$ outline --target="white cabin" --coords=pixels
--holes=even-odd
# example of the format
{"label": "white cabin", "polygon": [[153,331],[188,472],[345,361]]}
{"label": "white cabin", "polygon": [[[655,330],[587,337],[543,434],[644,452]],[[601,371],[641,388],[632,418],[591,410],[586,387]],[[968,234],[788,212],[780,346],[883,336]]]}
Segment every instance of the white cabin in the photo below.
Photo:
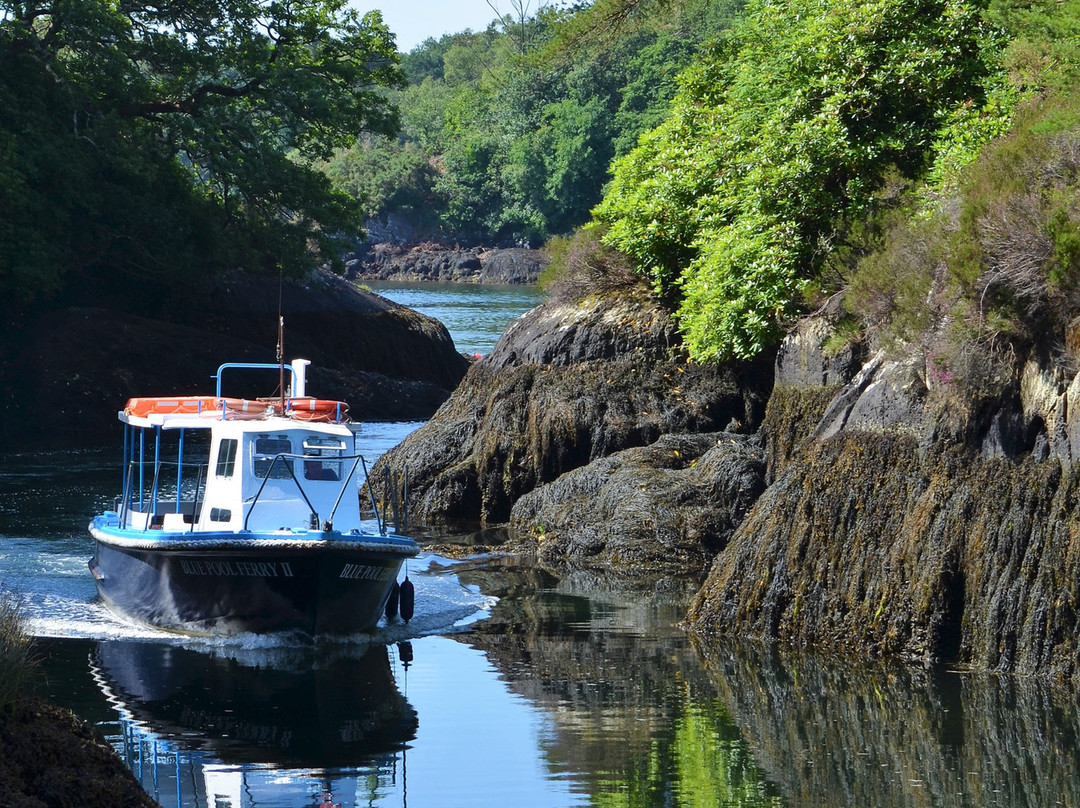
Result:
{"label": "white cabin", "polygon": [[[277,401],[222,398],[218,396],[131,399],[118,418],[126,425],[123,493],[116,506],[120,529],[177,533],[235,532],[272,533],[334,530],[345,533],[360,530],[359,484],[367,471],[356,449],[356,434],[345,418],[345,404],[289,394]],[[301,365],[292,390],[302,393],[305,359]]]}

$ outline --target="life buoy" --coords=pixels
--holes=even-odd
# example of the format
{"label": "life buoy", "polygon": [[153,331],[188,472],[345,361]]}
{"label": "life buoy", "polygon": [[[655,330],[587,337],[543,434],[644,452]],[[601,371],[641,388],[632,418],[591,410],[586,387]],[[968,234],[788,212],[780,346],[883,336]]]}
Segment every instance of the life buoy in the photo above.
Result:
{"label": "life buoy", "polygon": [[267,402],[248,399],[225,399],[225,420],[257,420],[265,417],[271,408],[271,404]]}
{"label": "life buoy", "polygon": [[229,398],[213,396],[178,396],[176,397],[141,397],[129,399],[124,410],[125,415],[143,417],[155,414],[187,414],[211,417],[223,416],[228,419],[251,419],[264,417],[270,405],[266,403],[247,399]]}
{"label": "life buoy", "polygon": [[316,421],[344,421],[348,408],[347,403],[341,401],[310,398],[292,398],[287,400],[286,409],[286,414],[295,420]]}
{"label": "life buoy", "polygon": [[153,414],[185,414],[220,413],[226,400],[215,396],[178,396],[176,397],[142,397],[129,399],[124,410],[125,415],[143,417]]}

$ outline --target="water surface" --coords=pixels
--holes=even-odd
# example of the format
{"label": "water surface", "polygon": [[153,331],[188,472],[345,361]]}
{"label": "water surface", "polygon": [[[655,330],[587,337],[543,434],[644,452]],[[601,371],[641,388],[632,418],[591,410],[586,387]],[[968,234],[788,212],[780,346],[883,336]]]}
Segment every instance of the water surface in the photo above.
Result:
{"label": "water surface", "polygon": [[507,327],[524,312],[539,304],[544,296],[535,286],[438,283],[415,284],[392,282],[374,282],[365,284],[373,291],[391,300],[439,320],[446,326],[458,350],[468,354],[488,354]]}

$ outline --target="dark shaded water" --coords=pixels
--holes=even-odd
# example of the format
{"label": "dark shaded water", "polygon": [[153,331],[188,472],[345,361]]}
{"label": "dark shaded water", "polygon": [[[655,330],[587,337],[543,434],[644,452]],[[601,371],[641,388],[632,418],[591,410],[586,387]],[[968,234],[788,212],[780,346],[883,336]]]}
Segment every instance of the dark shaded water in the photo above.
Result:
{"label": "dark shaded water", "polygon": [[[694,584],[663,580],[633,587],[583,574],[562,577],[500,559],[455,563],[427,553],[409,566],[418,596],[414,621],[381,626],[375,635],[311,648],[280,638],[243,637],[223,642],[185,639],[120,623],[98,604],[86,563],[92,548],[85,524],[119,486],[116,450],[46,454],[0,455],[0,584],[18,595],[44,658],[43,692],[97,725],[142,783],[163,805],[208,808],[340,806],[748,806],[913,806],[1080,806],[1080,704],[1075,693],[1019,679],[902,668],[828,664],[808,657],[781,658],[755,646],[697,648],[676,626]],[[362,433],[372,457],[402,439],[416,424],[367,424]]]}

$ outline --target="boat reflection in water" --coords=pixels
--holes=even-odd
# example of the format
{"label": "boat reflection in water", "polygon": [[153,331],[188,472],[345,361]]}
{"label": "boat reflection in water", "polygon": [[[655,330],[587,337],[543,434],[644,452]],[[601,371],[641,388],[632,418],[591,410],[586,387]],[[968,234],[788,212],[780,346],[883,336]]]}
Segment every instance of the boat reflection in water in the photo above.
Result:
{"label": "boat reflection in water", "polygon": [[117,733],[104,726],[103,731],[146,791],[163,806],[223,806],[250,808],[267,805],[314,806],[329,803],[346,808],[367,803],[396,784],[399,776],[398,755],[416,735],[418,716],[397,687],[390,660],[402,671],[411,659],[411,645],[402,642],[391,651],[386,645],[247,649],[214,647],[205,651],[156,642],[108,641],[99,643],[92,659],[93,676],[120,716]]}

